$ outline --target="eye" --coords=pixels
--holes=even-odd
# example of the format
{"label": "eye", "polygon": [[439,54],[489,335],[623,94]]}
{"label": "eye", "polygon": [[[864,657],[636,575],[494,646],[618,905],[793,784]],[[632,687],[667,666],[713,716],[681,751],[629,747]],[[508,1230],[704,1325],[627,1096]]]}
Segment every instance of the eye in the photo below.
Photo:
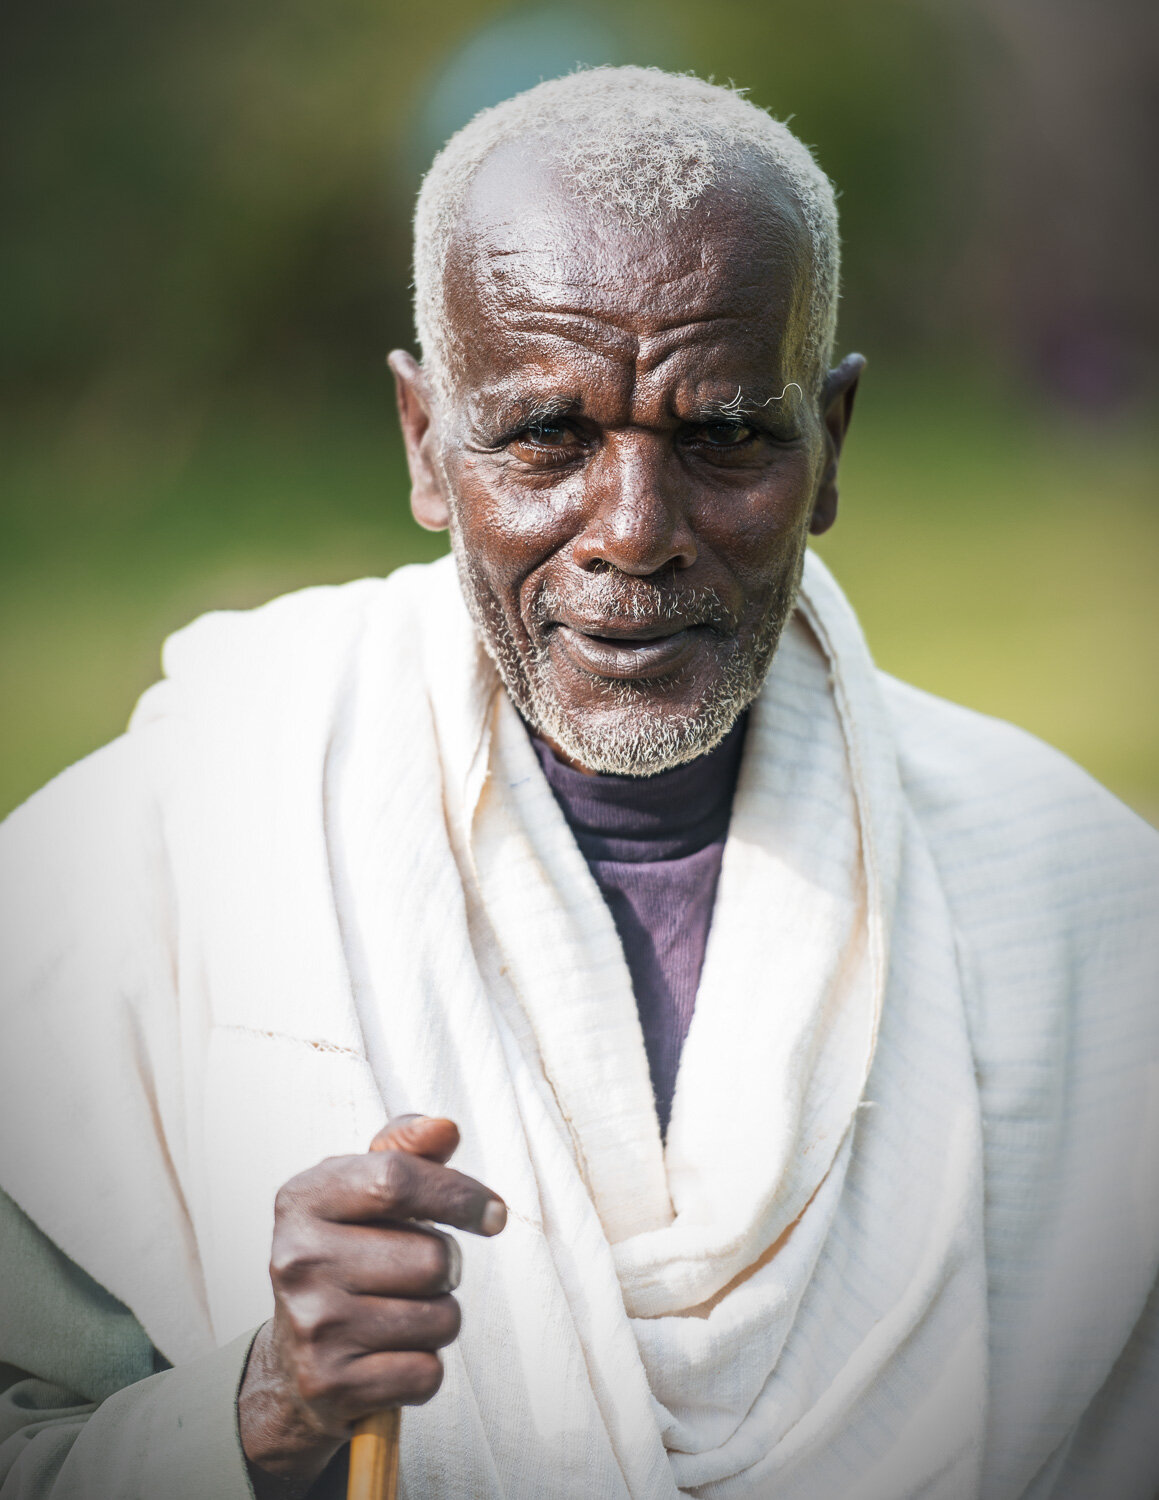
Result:
{"label": "eye", "polygon": [[574,435],[563,423],[546,421],[527,427],[519,436],[517,441],[522,440],[540,447],[561,447],[573,441]]}
{"label": "eye", "polygon": [[704,424],[694,429],[691,435],[694,441],[712,448],[734,448],[742,446],[754,440],[757,436],[756,430],[749,425],[739,422],[727,422],[723,421]]}
{"label": "eye", "polygon": [[505,440],[506,449],[524,464],[532,467],[549,468],[570,463],[585,450],[585,443],[573,424],[565,419],[544,418],[528,425]]}

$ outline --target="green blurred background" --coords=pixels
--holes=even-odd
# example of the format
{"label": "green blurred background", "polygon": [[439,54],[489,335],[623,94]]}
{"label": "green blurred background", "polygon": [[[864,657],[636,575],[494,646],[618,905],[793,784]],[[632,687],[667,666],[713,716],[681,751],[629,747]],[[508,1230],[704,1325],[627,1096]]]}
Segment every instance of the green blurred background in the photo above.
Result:
{"label": "green blurred background", "polygon": [[1148,816],[1159,819],[1157,442],[1151,429],[1159,310],[1155,197],[1147,174],[1156,139],[1156,8],[1147,0],[740,0],[404,7],[391,0],[210,0],[174,8],[140,0],[9,0],[4,20],[4,194],[9,230],[0,257],[3,503],[0,507],[0,812],[122,727],[137,695],[155,676],[163,635],[205,608],[249,605],[297,585],[375,574],[443,550],[410,522],[384,352],[410,343],[408,218],[421,171],[442,139],[480,107],[578,63],[640,61],[735,81],[808,140],[840,188],[846,263],[841,344],[871,358],[844,467],[842,519],[820,546],[858,608],[880,664],[921,686],[1018,722],[1061,747]]}

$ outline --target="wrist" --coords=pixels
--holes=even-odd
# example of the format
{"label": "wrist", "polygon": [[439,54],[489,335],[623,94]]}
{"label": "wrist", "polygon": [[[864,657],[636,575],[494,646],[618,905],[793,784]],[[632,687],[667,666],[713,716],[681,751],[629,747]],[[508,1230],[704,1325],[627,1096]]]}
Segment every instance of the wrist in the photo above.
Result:
{"label": "wrist", "polygon": [[272,1320],[260,1328],[250,1349],[237,1400],[238,1431],[257,1500],[302,1500],[344,1442],[321,1429],[293,1391],[278,1358]]}

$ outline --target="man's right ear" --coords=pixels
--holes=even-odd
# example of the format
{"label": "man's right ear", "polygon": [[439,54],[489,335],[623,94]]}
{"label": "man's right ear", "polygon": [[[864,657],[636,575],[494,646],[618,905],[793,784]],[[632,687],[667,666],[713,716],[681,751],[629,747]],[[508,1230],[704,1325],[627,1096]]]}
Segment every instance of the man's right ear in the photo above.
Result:
{"label": "man's right ear", "polygon": [[432,531],[445,530],[449,525],[450,513],[440,470],[434,455],[435,430],[432,418],[433,402],[426,376],[417,361],[406,351],[396,350],[389,355],[388,363],[394,376],[398,409],[411,480],[411,506],[413,515],[420,526]]}

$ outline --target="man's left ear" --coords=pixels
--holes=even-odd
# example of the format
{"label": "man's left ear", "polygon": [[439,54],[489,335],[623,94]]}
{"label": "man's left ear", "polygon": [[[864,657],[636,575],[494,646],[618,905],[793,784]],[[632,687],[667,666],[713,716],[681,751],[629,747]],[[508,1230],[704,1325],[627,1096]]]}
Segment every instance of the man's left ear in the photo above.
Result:
{"label": "man's left ear", "polygon": [[809,532],[818,536],[828,530],[835,522],[838,506],[838,464],[851,417],[859,381],[866,364],[865,358],[859,354],[849,354],[826,376],[820,400],[821,413],[825,428],[825,449],[824,468],[815,498]]}

